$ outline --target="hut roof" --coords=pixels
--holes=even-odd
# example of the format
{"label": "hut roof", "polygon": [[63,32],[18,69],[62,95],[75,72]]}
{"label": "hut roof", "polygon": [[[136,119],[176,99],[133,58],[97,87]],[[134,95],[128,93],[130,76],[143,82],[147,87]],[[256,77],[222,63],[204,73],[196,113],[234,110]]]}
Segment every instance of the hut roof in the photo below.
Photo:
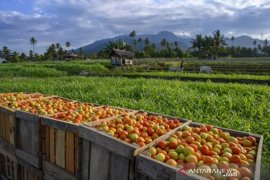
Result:
{"label": "hut roof", "polygon": [[64,56],[69,57],[76,57],[79,56],[74,53],[69,53]]}
{"label": "hut roof", "polygon": [[111,53],[108,55],[112,56],[115,55],[120,57],[124,57],[133,58],[134,57],[134,53],[129,51],[117,49],[113,49]]}

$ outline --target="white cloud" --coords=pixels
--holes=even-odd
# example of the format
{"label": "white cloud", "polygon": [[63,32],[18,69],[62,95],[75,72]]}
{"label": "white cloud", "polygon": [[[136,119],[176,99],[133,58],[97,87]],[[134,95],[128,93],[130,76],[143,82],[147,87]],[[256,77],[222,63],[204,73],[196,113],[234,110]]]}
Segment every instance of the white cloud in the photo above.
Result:
{"label": "white cloud", "polygon": [[[227,1],[219,0],[188,0],[184,1],[172,0],[124,0],[56,0],[36,0],[33,6],[34,11],[32,15],[22,13],[15,11],[4,11],[0,9],[0,34],[4,34],[0,39],[0,46],[7,45],[14,49],[23,50],[32,35],[38,39],[37,49],[40,49],[40,52],[45,50],[48,44],[58,42],[64,44],[65,41],[70,41],[73,48],[85,45],[96,40],[122,34],[128,34],[132,29],[136,30],[138,34],[153,33],[157,33],[162,30],[166,30],[174,32],[179,35],[191,36],[197,33],[208,34],[219,28],[224,34],[237,35],[245,34],[254,35],[264,33],[268,36],[268,29],[270,29],[270,23],[267,18],[270,14],[270,4],[268,0],[225,0]],[[24,39],[25,41],[21,40],[16,43],[11,43],[8,39]]]}

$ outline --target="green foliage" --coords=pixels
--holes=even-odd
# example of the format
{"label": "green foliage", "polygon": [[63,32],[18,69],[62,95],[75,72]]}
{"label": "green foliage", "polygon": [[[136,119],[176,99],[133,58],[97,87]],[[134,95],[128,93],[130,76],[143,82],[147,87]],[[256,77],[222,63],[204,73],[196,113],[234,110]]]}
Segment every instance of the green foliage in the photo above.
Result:
{"label": "green foliage", "polygon": [[50,68],[36,66],[25,66],[17,65],[15,66],[0,66],[0,78],[7,77],[39,77],[43,78],[48,77],[57,77],[66,76],[68,72],[64,72],[60,71]]}
{"label": "green foliage", "polygon": [[97,73],[108,72],[108,69],[103,65],[99,63],[91,63],[87,64],[75,63],[56,63],[58,64],[53,64],[45,65],[46,67],[51,68],[55,68],[56,70],[63,71],[67,72],[69,75],[78,75],[81,73],[88,73],[92,74]]}
{"label": "green foliage", "polygon": [[223,36],[219,30],[217,30],[213,33],[213,37],[209,36],[202,37],[202,36],[203,35],[199,34],[194,37],[196,38],[192,40],[192,48],[195,48],[195,51],[192,53],[196,56],[201,59],[206,59],[204,58],[213,59],[217,59],[218,55],[222,52],[225,53],[223,52],[224,48],[224,45],[226,45],[224,35]]}

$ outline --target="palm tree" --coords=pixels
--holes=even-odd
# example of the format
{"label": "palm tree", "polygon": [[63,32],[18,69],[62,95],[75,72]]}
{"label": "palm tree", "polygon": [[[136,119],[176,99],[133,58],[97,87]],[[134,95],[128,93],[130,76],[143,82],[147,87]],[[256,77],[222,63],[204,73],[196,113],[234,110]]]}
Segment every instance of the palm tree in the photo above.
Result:
{"label": "palm tree", "polygon": [[136,31],[134,30],[129,34],[129,38],[130,37],[134,38],[136,35]]}
{"label": "palm tree", "polygon": [[69,48],[71,44],[68,40],[65,44],[66,47]]}
{"label": "palm tree", "polygon": [[34,47],[37,43],[37,40],[33,37],[31,37],[30,40],[31,41],[29,41],[33,48],[33,54],[34,52]]}
{"label": "palm tree", "polygon": [[60,43],[56,43],[55,45],[56,51],[56,57],[57,55],[56,59],[59,60],[60,58],[59,50],[61,47]]}
{"label": "palm tree", "polygon": [[235,38],[233,35],[231,38],[232,46],[234,46],[234,42]]}
{"label": "palm tree", "polygon": [[136,34],[136,32],[134,29],[129,35],[129,37],[133,39],[134,50],[136,51],[136,46],[137,42],[135,38]]}
{"label": "palm tree", "polygon": [[255,40],[254,39],[253,44],[256,48],[257,41]]}
{"label": "palm tree", "polygon": [[264,44],[264,46],[267,46],[268,45],[268,41],[269,40],[265,39]]}
{"label": "palm tree", "polygon": [[197,48],[198,50],[198,57],[201,58],[202,56],[202,52],[203,42],[203,38],[201,34],[198,34],[194,37],[196,38],[191,40],[192,46],[192,48]]}
{"label": "palm tree", "polygon": [[226,40],[225,42],[224,34],[223,36],[220,32],[220,30],[216,30],[213,34],[214,38],[213,36],[214,42],[214,49],[213,47],[214,51],[214,59],[216,59],[218,55],[218,53],[221,47],[224,47],[222,46],[226,45]]}
{"label": "palm tree", "polygon": [[164,38],[165,39],[162,39],[160,43],[163,48],[166,46],[167,42],[168,41]]}
{"label": "palm tree", "polygon": [[150,43],[150,42],[148,38],[147,37],[144,41],[144,43],[147,47]]}
{"label": "palm tree", "polygon": [[7,60],[9,60],[11,50],[8,50],[10,49],[6,46],[4,46],[1,51],[2,56]]}

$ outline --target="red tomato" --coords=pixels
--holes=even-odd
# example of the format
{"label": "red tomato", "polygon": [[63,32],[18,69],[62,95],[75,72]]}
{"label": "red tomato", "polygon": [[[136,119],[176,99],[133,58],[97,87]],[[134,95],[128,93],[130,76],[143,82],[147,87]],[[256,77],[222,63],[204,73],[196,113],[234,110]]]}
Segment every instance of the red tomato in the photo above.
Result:
{"label": "red tomato", "polygon": [[208,155],[209,154],[209,150],[208,146],[204,145],[201,147],[201,151],[203,155]]}

